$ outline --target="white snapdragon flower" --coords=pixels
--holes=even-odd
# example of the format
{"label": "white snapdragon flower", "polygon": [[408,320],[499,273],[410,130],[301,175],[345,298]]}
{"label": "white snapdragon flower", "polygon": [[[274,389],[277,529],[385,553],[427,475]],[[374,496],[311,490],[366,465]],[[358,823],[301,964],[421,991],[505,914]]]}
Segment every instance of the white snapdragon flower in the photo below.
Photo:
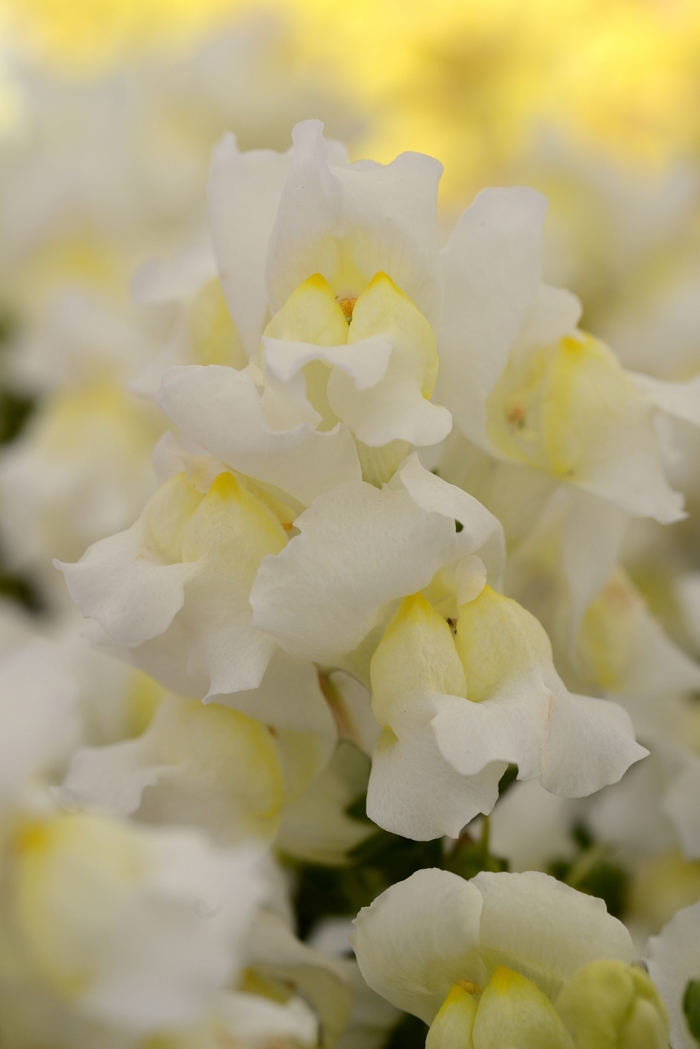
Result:
{"label": "white snapdragon flower", "polygon": [[166,481],[147,504],[137,521],[128,530],[94,544],[76,565],[62,565],[71,596],[84,613],[97,621],[115,645],[127,649],[132,660],[180,694],[207,697],[258,688],[277,645],[274,640],[253,627],[248,595],[262,558],[285,547],[296,512],[249,479],[222,468],[215,460],[181,454],[179,465],[187,468]]}
{"label": "white snapdragon flower", "polygon": [[499,461],[524,465],[549,477],[551,486],[564,484],[612,505],[630,516],[650,516],[665,524],[683,517],[683,497],[671,489],[663,467],[664,444],[656,424],[660,416],[684,420],[697,426],[700,420],[700,386],[697,381],[672,383],[625,371],[605,344],[576,328],[582,310],[575,296],[543,284],[541,280],[541,226],[546,202],[539,194],[525,189],[485,190],[461,217],[443,253],[445,300],[439,339],[440,367],[438,394],[453,413],[457,425],[468,438]]}
{"label": "white snapdragon flower", "polygon": [[[220,278],[235,330],[228,337],[229,364],[234,362],[235,335],[251,359],[259,363],[260,409],[278,444],[298,442],[300,433],[314,433],[338,442],[346,429],[354,436],[366,477],[385,481],[411,445],[435,445],[452,429],[450,413],[430,402],[439,367],[433,328],[439,316],[441,292],[436,214],[436,188],[441,169],[436,160],[417,154],[404,154],[387,167],[367,161],[350,165],[341,146],[324,141],[319,121],[307,121],[295,127],[291,154],[239,153],[231,135],[215,149],[210,186],[210,227]],[[223,441],[235,451],[241,440],[224,423],[235,415],[245,391],[216,367],[170,371],[165,378],[177,382],[178,402],[172,406],[168,388],[158,402],[187,435],[220,458]],[[185,292],[203,294],[212,278],[201,253],[192,253],[169,269],[154,265],[142,274],[137,286],[141,296],[152,301]],[[202,413],[202,404],[222,404],[216,419]],[[197,360],[196,339],[189,337],[191,361]]]}
{"label": "white snapdragon flower", "polygon": [[664,1009],[651,982],[641,970],[631,968],[633,949],[630,935],[620,922],[608,915],[601,900],[583,895],[542,873],[508,874],[481,873],[468,882],[448,872],[428,868],[387,890],[357,916],[353,943],[361,971],[370,986],[389,1001],[430,1023],[427,1049],[579,1049],[611,1049],[623,1044],[644,1049],[666,1049],[667,1025]]}
{"label": "white snapdragon flower", "polygon": [[0,920],[2,951],[0,981],[37,987],[70,1005],[78,1014],[144,1033],[157,1027],[197,1020],[214,994],[244,961],[243,941],[263,892],[254,853],[218,851],[197,831],[139,828],[116,820],[85,814],[47,814],[39,816],[18,816],[4,826],[2,845],[5,884]]}
{"label": "white snapdragon flower", "polygon": [[[276,681],[270,674],[261,690],[275,701],[279,694],[296,707],[285,720],[295,728],[284,728],[279,703],[268,712],[274,727],[229,707],[171,695],[161,701],[149,726],[141,736],[106,747],[78,749],[73,757],[59,796],[64,805],[85,805],[117,815],[129,815],[151,824],[185,824],[203,827],[218,844],[227,845],[253,838],[269,841],[276,835],[284,809],[301,797],[329,760],[335,744],[335,729],[319,695],[317,705],[307,702],[307,729],[302,731],[304,701],[314,697],[314,681],[303,682],[295,694],[290,677],[295,668],[292,660],[278,659]],[[264,697],[257,696],[252,699],[258,714],[264,714]]]}
{"label": "white snapdragon flower", "polygon": [[94,814],[74,814],[58,811],[46,786],[60,777],[79,738],[80,724],[76,683],[66,668],[68,655],[46,641],[36,640],[1,658],[2,700],[0,707],[0,863],[4,875],[0,920],[0,1040],[21,1045],[41,1044],[55,1021],[57,1044],[71,1045],[94,1036],[94,1045],[111,1044],[104,1032],[112,1026],[126,1035],[114,1045],[136,1045],[139,1037],[164,1025],[197,1022],[212,999],[244,962],[248,930],[266,890],[254,850],[235,851],[217,849],[199,831],[140,827]]}
{"label": "white snapdragon flower", "polygon": [[660,725],[661,697],[671,699],[700,689],[700,666],[668,636],[661,623],[652,613],[627,571],[618,564],[613,567],[599,589],[584,606],[573,600],[561,557],[561,507],[559,514],[546,514],[509,559],[507,578],[507,591],[533,612],[547,629],[564,677],[580,687],[594,689],[610,695],[629,698],[627,705],[638,729]]}
{"label": "white snapdragon flower", "polygon": [[496,586],[502,563],[502,533],[497,521],[470,496],[423,469],[414,455],[381,491],[364,482],[347,483],[320,497],[295,523],[300,532],[279,555],[267,558],[261,565],[250,596],[256,625],[275,637],[288,653],[327,665],[344,666],[371,684],[374,716],[383,729],[374,749],[368,793],[368,815],[386,829],[421,839],[452,835],[479,812],[489,812],[498,797],[498,783],[509,762],[517,763],[521,779],[540,777],[549,790],[571,796],[584,795],[620,778],[629,765],[647,753],[635,743],[629,717],[615,704],[569,694],[553,667],[550,643],[538,620],[487,584],[487,563]]}
{"label": "white snapdragon flower", "polygon": [[679,910],[658,936],[650,939],[645,954],[649,974],[658,988],[667,1009],[670,1023],[670,1049],[696,1049],[700,1038],[700,902],[690,907]]}

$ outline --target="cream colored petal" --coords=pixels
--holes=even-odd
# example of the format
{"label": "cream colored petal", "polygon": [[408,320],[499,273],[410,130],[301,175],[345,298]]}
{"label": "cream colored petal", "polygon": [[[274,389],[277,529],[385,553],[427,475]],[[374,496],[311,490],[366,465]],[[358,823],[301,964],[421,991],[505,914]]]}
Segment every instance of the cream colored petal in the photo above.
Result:
{"label": "cream colored petal", "polygon": [[362,909],[355,920],[356,929],[352,941],[361,972],[369,986],[393,1004],[431,1023],[454,983],[460,979],[469,980],[483,988],[487,971],[477,953],[482,905],[481,893],[475,884],[447,871],[426,869],[393,886],[376,899],[370,907]]}
{"label": "cream colored petal", "polygon": [[231,845],[252,838],[270,840],[277,830],[284,792],[282,763],[275,740],[266,725],[216,704],[205,706],[197,701],[171,696],[162,701],[147,732],[138,739],[101,748],[83,748],[75,754],[61,792],[61,800],[95,807],[116,815],[134,814],[142,821],[154,824],[177,824],[203,827],[218,844]]}
{"label": "cream colored petal", "polygon": [[591,961],[603,958],[617,958],[628,963],[634,958],[631,937],[623,924],[608,914],[603,900],[578,892],[546,874],[535,872],[516,874],[481,872],[469,883],[480,892],[483,902],[479,939],[479,950],[489,970],[502,966],[514,969],[533,981],[550,1000],[554,1000],[563,986],[579,968]]}
{"label": "cream colored petal", "polygon": [[491,812],[498,798],[498,784],[507,766],[506,762],[493,762],[476,775],[465,777],[456,772],[440,752],[430,729],[430,719],[440,708],[443,696],[421,701],[417,696],[406,699],[415,714],[415,724],[406,716],[397,728],[398,735],[390,729],[383,729],[375,747],[367,796],[367,812],[371,819],[386,830],[419,841],[429,840],[446,835],[456,838],[464,827],[478,814]]}
{"label": "cream colored petal", "polygon": [[343,484],[317,498],[312,507],[294,522],[300,531],[281,555],[265,561],[260,568],[250,596],[256,626],[274,635],[286,650],[305,658],[336,665],[343,656],[355,650],[373,625],[376,614],[388,602],[426,586],[440,566],[454,558],[457,536],[454,519],[419,509],[405,489],[378,490],[367,483]]}
{"label": "cream colored petal", "polygon": [[437,183],[442,170],[440,163],[422,154],[404,153],[386,167],[368,160],[342,166],[330,155],[320,121],[310,120],[298,124],[293,131],[293,161],[282,196],[268,255],[268,280],[272,309],[277,311],[296,287],[317,271],[327,279],[336,294],[359,294],[377,272],[386,272],[432,322],[440,307],[440,294],[436,211]]}
{"label": "cream colored petal", "polygon": [[546,769],[541,781],[546,789],[566,797],[584,797],[609,784],[618,782],[630,766],[648,755],[648,750],[636,743],[631,719],[624,709],[611,701],[570,694],[564,689],[556,689],[557,701],[551,721],[547,745]]}
{"label": "cream colored petal", "polygon": [[286,432],[275,432],[267,423],[262,412],[259,392],[249,376],[229,368],[211,365],[207,367],[176,368],[166,374],[156,401],[164,412],[187,436],[227,465],[259,480],[273,485],[308,506],[318,494],[346,481],[360,479],[361,471],[354,443],[350,434],[342,426],[326,433],[318,433],[301,424]]}
{"label": "cream colored petal", "polygon": [[531,981],[509,968],[501,967],[496,969],[479,1002],[479,1006],[474,1022],[472,1034],[475,1049],[504,1049],[511,1046],[520,1049],[575,1049],[573,1042],[553,1005]]}

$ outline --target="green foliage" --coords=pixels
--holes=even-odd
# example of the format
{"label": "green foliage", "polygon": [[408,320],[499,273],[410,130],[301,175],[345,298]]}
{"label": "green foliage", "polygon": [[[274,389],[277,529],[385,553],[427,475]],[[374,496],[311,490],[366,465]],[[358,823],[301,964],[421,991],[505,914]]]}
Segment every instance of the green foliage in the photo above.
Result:
{"label": "green foliage", "polygon": [[[347,866],[332,867],[310,864],[294,864],[298,879],[295,903],[300,937],[305,938],[316,923],[327,917],[346,915],[354,917],[361,908],[370,904],[374,898],[395,882],[403,880],[419,869],[442,866],[442,848],[440,839],[427,842],[416,842],[377,828],[375,832],[349,853]],[[346,809],[348,815],[363,822],[371,822],[366,814],[365,800],[363,796]]]}
{"label": "green foliage", "polygon": [[549,871],[553,876],[580,891],[603,899],[610,914],[619,918],[624,914],[629,884],[629,876],[621,867],[610,860],[609,847],[604,844],[596,843],[588,828],[583,823],[577,823],[572,830],[572,837],[580,850],[572,860],[554,860],[550,866]]}
{"label": "green foliage", "polygon": [[686,987],[683,999],[683,1009],[688,1025],[689,1030],[695,1039],[700,1043],[700,980],[690,980]]}
{"label": "green foliage", "polygon": [[[30,399],[17,396],[5,389],[0,389],[0,444],[7,443],[17,436],[30,414],[34,404]],[[0,307],[0,354],[16,331],[16,323],[7,311]]]}
{"label": "green foliage", "polygon": [[0,567],[0,599],[7,599],[15,601],[23,606],[30,612],[37,612],[42,610],[42,603],[38,595],[29,581],[19,576],[4,574]]}
{"label": "green foliage", "polygon": [[[397,882],[404,880],[419,869],[434,867],[442,868],[469,879],[482,870],[495,871],[507,870],[507,862],[491,854],[489,847],[489,821],[485,816],[481,838],[475,841],[467,831],[462,833],[452,849],[445,851],[441,839],[420,842],[402,837],[379,828],[348,854],[348,863],[340,868],[288,861],[295,871],[297,876],[295,900],[299,934],[304,939],[319,921],[331,916],[355,916],[362,907],[367,906],[382,892]],[[346,809],[347,815],[362,822],[371,823],[366,813],[366,799],[363,795]],[[517,766],[511,766],[505,773],[499,786],[502,794],[517,776]]]}
{"label": "green foliage", "polygon": [[424,1049],[426,1039],[429,1028],[421,1019],[409,1014],[405,1014],[390,1033],[383,1049]]}
{"label": "green foliage", "polygon": [[28,399],[17,397],[5,391],[0,391],[0,445],[9,442],[18,435],[30,414],[34,403]]}

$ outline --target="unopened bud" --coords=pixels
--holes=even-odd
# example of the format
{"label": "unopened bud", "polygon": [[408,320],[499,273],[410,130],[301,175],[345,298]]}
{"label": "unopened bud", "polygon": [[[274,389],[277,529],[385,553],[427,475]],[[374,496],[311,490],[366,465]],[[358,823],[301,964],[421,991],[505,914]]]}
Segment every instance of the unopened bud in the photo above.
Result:
{"label": "unopened bud", "polygon": [[593,962],[579,970],[564,988],[557,1001],[557,1008],[574,1040],[577,1049],[668,1049],[668,1021],[665,1008],[652,982],[643,971],[617,960],[610,959]]}

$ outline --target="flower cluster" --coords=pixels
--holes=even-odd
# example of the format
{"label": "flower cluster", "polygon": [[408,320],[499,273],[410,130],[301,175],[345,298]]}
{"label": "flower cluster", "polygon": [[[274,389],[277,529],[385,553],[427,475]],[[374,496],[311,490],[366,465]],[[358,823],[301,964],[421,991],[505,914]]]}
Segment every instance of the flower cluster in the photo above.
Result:
{"label": "flower cluster", "polygon": [[[95,299],[76,291],[33,315],[34,349],[50,336],[67,347],[48,383],[51,395],[0,461],[5,543],[18,565],[43,565],[50,553],[87,625],[89,648],[54,581],[45,591],[61,611],[39,623],[7,608],[0,632],[0,1044],[15,1049],[208,1049],[224,1045],[379,1049],[415,1018],[427,1026],[427,1049],[667,1049],[691,1049],[700,1039],[700,735],[691,693],[700,688],[700,668],[645,600],[631,568],[663,545],[663,527],[686,519],[677,463],[698,446],[700,378],[660,377],[624,367],[610,346],[580,327],[580,300],[542,280],[544,197],[527,188],[484,189],[443,239],[437,221],[438,161],[407,152],[389,164],[349,161],[345,148],[309,119],[295,126],[290,151],[240,150],[231,133],[219,140],[210,167],[207,226],[180,251],[142,265],[132,284],[142,312],[116,303],[112,273]],[[636,876],[627,927],[607,909],[620,911],[620,862]],[[661,882],[675,902],[652,917],[644,901]],[[78,273],[96,275],[95,258],[78,255]]]}

